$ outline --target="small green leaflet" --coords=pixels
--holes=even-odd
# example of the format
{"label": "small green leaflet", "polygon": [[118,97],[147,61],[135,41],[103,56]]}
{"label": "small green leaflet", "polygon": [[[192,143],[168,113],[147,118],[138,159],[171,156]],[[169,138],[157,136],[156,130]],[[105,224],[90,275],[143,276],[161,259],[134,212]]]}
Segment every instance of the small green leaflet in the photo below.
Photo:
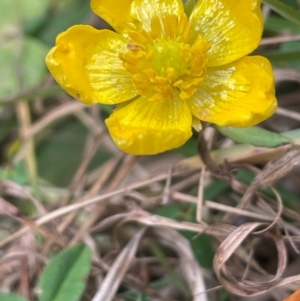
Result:
{"label": "small green leaflet", "polygon": [[41,301],[79,301],[83,292],[84,292],[85,286],[84,280],[87,276],[91,267],[91,251],[86,245],[78,244],[64,250],[54,257],[53,258],[50,263],[45,269],[40,280],[39,287],[42,292],[38,299]]}
{"label": "small green leaflet", "polygon": [[271,147],[276,147],[281,145],[291,143],[291,139],[288,138],[280,134],[276,133],[257,127],[244,128],[222,127],[216,126],[217,130],[226,136],[239,143],[251,144],[255,146],[268,147],[273,148]]}

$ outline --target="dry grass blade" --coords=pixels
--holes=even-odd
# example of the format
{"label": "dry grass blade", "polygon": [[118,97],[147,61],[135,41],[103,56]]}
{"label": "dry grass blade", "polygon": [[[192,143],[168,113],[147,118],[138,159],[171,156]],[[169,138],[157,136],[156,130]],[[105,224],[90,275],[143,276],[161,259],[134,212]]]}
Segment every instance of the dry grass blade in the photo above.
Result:
{"label": "dry grass blade", "polygon": [[[119,157],[107,162],[102,171],[101,175],[93,184],[91,188],[87,191],[85,195],[84,195],[80,198],[76,200],[76,203],[81,203],[89,199],[89,198],[94,197],[101,188],[113,171],[120,160],[121,160],[122,156],[119,156]],[[58,228],[59,232],[63,232],[71,223],[75,217],[77,212],[73,211],[66,217],[64,219]]]}
{"label": "dry grass blade", "polygon": [[[274,217],[272,216],[266,216],[266,215],[248,211],[234,207],[215,202],[207,200],[205,202],[205,207],[210,209],[214,209],[219,211],[223,211],[229,213],[234,213],[240,215],[238,216],[242,216],[249,217],[255,219],[260,219],[266,221],[274,221]],[[180,201],[190,203],[197,204],[198,198],[197,198],[193,196],[182,193],[175,191],[173,192],[172,193],[172,197],[177,200]]]}
{"label": "dry grass blade", "polygon": [[279,36],[267,38],[263,38],[260,44],[261,45],[265,45],[276,44],[285,42],[298,41],[300,40],[300,35],[282,35],[284,36]]}
{"label": "dry grass blade", "polygon": [[31,229],[36,231],[40,233],[49,239],[53,239],[57,244],[61,246],[65,246],[63,240],[58,237],[48,230],[44,228],[43,228],[34,221],[20,212],[20,210],[16,207],[0,197],[0,215],[3,214],[8,216],[28,227]]}
{"label": "dry grass blade", "polygon": [[[214,150],[210,152],[211,158],[218,164],[222,164],[225,160],[230,163],[249,162],[247,163],[258,164],[266,163],[270,160],[274,159],[286,152],[290,147],[289,145],[285,145],[274,148],[256,147],[251,145],[243,144],[239,144],[231,147]],[[194,156],[183,160],[178,164],[182,166],[187,166],[195,168],[201,168],[203,165],[203,163],[199,157],[200,156]],[[300,139],[296,138],[296,139],[292,141],[296,144],[300,144]]]}
{"label": "dry grass blade", "polygon": [[1,181],[0,179],[0,192],[5,194],[23,199],[27,199],[31,201],[34,205],[38,211],[40,215],[44,214],[47,212],[46,211],[41,204],[41,203],[36,200],[28,191],[18,184],[15,183],[11,181],[2,179]]}
{"label": "dry grass blade", "polygon": [[138,222],[144,225],[155,227],[165,227],[178,230],[188,230],[194,232],[198,234],[205,233],[218,237],[223,238],[228,236],[228,234],[232,232],[236,227],[230,225],[220,224],[209,225],[178,221],[168,218],[152,214],[140,209],[135,212],[132,212],[132,215],[124,219],[123,223],[127,222],[132,221]]}
{"label": "dry grass blade", "polygon": [[[31,114],[29,106],[25,99],[16,104],[16,110],[18,119],[19,127],[19,136],[22,142],[22,147],[24,154],[24,160],[26,163],[26,167],[27,171],[30,181],[32,187],[34,191],[38,191],[37,180],[37,166],[34,140],[29,138],[29,139],[26,138],[27,132],[30,131],[31,123]],[[22,86],[22,82],[20,77],[19,81],[20,89]]]}
{"label": "dry grass blade", "polygon": [[84,109],[84,105],[80,103],[74,102],[67,102],[55,108],[46,115],[40,120],[39,120],[34,124],[31,127],[26,134],[25,139],[30,139],[48,126],[52,123],[57,121],[57,119],[61,118],[68,115],[73,114],[73,113]]}
{"label": "dry grass blade", "polygon": [[126,213],[121,213],[113,215],[101,220],[98,224],[91,228],[89,232],[92,233],[96,232],[100,232],[104,231],[113,225],[117,224],[119,222],[123,219],[131,215],[130,211]]}
{"label": "dry grass blade", "polygon": [[113,299],[122,280],[126,272],[130,266],[135,257],[136,252],[141,239],[144,235],[145,229],[138,232],[134,235],[130,241],[122,251],[114,262],[105,278],[102,283],[101,286],[96,294],[91,301],[109,301]]}
{"label": "dry grass blade", "polygon": [[156,234],[159,238],[162,244],[168,245],[170,247],[179,254],[180,258],[181,266],[185,276],[185,278],[192,292],[193,296],[193,301],[208,301],[205,291],[206,291],[202,272],[190,246],[189,242],[182,236],[174,230],[166,228],[156,228],[155,231]]}
{"label": "dry grass blade", "polygon": [[274,74],[276,79],[276,82],[281,81],[296,81],[300,82],[300,71],[296,69],[276,69],[278,70],[274,70]]}
{"label": "dry grass blade", "polygon": [[277,287],[280,281],[279,279],[282,275],[286,266],[287,258],[286,250],[283,239],[278,232],[270,231],[268,233],[268,237],[272,237],[277,247],[278,253],[278,265],[277,272],[273,279],[267,281],[261,282],[250,280],[245,280],[239,281],[230,274],[226,268],[225,264],[228,259],[233,255],[236,250],[249,235],[258,227],[265,227],[265,224],[261,223],[246,223],[235,229],[222,243],[219,247],[215,255],[213,265],[214,269],[219,280],[224,286],[228,290],[237,295],[244,296],[252,296],[261,294],[273,288]]}
{"label": "dry grass blade", "polygon": [[300,114],[297,112],[292,111],[287,109],[281,108],[279,107],[278,109],[277,107],[276,114],[279,115],[290,118],[290,119],[294,119],[295,120],[300,121]]}
{"label": "dry grass blade", "polygon": [[[77,12],[73,22],[102,30],[113,30],[93,13],[88,2],[81,0],[68,0],[68,5],[61,5],[61,1],[39,1],[45,3],[36,10],[28,4],[29,11],[22,12],[13,1],[6,0],[4,6],[9,13],[4,23],[6,30],[3,42],[7,47],[7,60],[3,66],[7,70],[4,85],[0,81],[0,121],[2,126],[0,130],[0,301],[6,301],[16,294],[28,300],[38,300],[51,291],[50,285],[40,292],[45,268],[54,256],[79,242],[91,250],[84,278],[72,284],[75,299],[83,301],[279,301],[300,301],[300,195],[300,72],[295,41],[300,41],[300,34],[297,30],[297,12],[272,11],[267,2],[286,2],[296,10],[300,0],[262,0],[254,14],[263,14],[264,33],[257,51],[273,60],[274,85],[279,108],[258,127],[268,132],[257,131],[258,139],[251,144],[253,136],[245,140],[233,139],[214,125],[202,121],[202,127],[183,147],[150,156],[136,156],[122,151],[114,142],[105,121],[114,113],[114,106],[102,104],[86,106],[56,84],[51,72],[45,73],[44,34],[53,30],[52,22],[67,14],[71,5]],[[86,257],[83,245],[82,251],[72,253],[79,263],[69,268],[80,269],[80,262]],[[190,14],[198,0],[182,0],[186,14]],[[56,32],[66,31],[64,22],[57,22]],[[57,292],[57,300],[70,301],[63,292]],[[228,12],[238,1],[232,1],[232,7],[225,7],[222,13]],[[44,21],[41,27],[35,23],[36,19]],[[35,66],[34,74],[30,74],[30,66]]]}
{"label": "dry grass blade", "polygon": [[299,287],[300,283],[300,275],[295,275],[297,276],[293,276],[285,278],[278,282],[277,287],[285,286],[293,283],[298,285]]}
{"label": "dry grass blade", "polygon": [[75,189],[79,184],[83,177],[85,173],[87,168],[95,154],[101,142],[104,131],[102,131],[96,136],[90,149],[87,154],[86,154],[73,178],[69,187],[68,193],[64,196],[60,202],[62,207],[63,206],[67,205],[70,199],[73,194]]}
{"label": "dry grass blade", "polygon": [[265,232],[266,231],[267,231],[277,224],[278,222],[282,222],[281,219],[281,217],[283,209],[283,202],[281,197],[277,190],[272,187],[271,188],[271,189],[276,197],[277,203],[277,212],[275,213],[271,206],[269,206],[263,199],[259,200],[261,199],[258,200],[259,206],[258,204],[259,207],[264,209],[265,211],[269,213],[270,211],[270,214],[273,218],[273,222],[268,226],[262,230],[257,232],[256,233],[256,234]]}
{"label": "dry grass blade", "polygon": [[[140,181],[133,184],[123,189],[116,190],[112,192],[92,198],[81,203],[73,204],[60,208],[48,213],[36,220],[36,224],[41,225],[67,214],[83,208],[90,205],[102,202],[107,201],[112,197],[123,195],[128,193],[135,189],[144,187],[153,183],[163,180],[167,179],[168,174],[164,173],[150,179]],[[10,236],[0,241],[0,248],[4,246],[13,240],[18,238],[29,230],[29,228],[25,227],[16,232]],[[173,173],[173,176],[178,175],[184,175],[187,171],[187,169],[184,169]]]}
{"label": "dry grass blade", "polygon": [[255,219],[260,219],[266,221],[273,221],[274,219],[273,217],[248,211],[234,207],[233,207],[210,201],[206,201],[205,204],[205,206],[211,209],[213,209],[230,213],[234,213],[240,215],[238,216],[242,216],[249,217]]}
{"label": "dry grass blade", "polygon": [[[119,169],[116,170],[116,174],[107,189],[108,192],[115,191],[121,182],[122,182],[133,166],[136,160],[136,157],[130,155],[126,155],[123,159],[122,163]],[[70,243],[73,244],[80,240],[81,238],[88,229],[91,228],[96,221],[100,217],[103,212],[103,208],[99,205],[90,215],[89,219],[87,220],[85,224],[83,224],[74,237]]]}
{"label": "dry grass blade", "polygon": [[8,194],[12,196],[13,196],[25,199],[30,199],[31,197],[27,190],[26,190],[21,186],[11,181],[2,179],[0,181],[0,189],[1,193]]}
{"label": "dry grass blade", "polygon": [[203,204],[204,188],[205,184],[204,183],[204,178],[206,169],[205,164],[201,169],[200,178],[199,176],[198,194],[197,202],[196,219],[198,223],[201,223],[202,221],[202,210]]}
{"label": "dry grass blade", "polygon": [[300,161],[300,146],[294,145],[288,149],[288,151],[281,156],[267,163],[265,167],[262,172],[257,175],[250,186],[253,191],[258,189],[265,188],[272,185],[273,183],[287,174],[297,165],[299,165]]}
{"label": "dry grass blade", "polygon": [[[237,208],[242,209],[246,208],[251,201],[252,196],[257,190],[269,187],[270,186],[279,179],[283,177],[291,171],[294,167],[300,163],[300,146],[296,145],[290,147],[284,154],[266,164],[264,168],[261,172],[257,174],[255,178],[244,194]],[[278,220],[281,214],[283,208],[282,205],[282,201],[280,195],[273,189],[275,195],[278,202],[278,211],[274,223]],[[233,214],[228,214],[224,220],[224,222],[229,222],[233,218]]]}
{"label": "dry grass blade", "polygon": [[154,226],[169,227],[173,229],[182,230],[188,230],[200,233],[204,232],[208,227],[204,225],[200,224],[196,224],[188,222],[179,222],[172,219],[151,214],[141,209],[135,212],[130,216],[125,219],[124,219],[123,223],[131,221],[139,222],[140,223],[149,226]]}

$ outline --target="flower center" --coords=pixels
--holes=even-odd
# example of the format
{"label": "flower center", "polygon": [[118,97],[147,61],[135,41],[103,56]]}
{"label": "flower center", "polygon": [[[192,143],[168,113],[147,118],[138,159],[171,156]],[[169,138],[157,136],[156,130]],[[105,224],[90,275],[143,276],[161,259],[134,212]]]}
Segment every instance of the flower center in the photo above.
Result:
{"label": "flower center", "polygon": [[153,17],[151,23],[151,30],[147,32],[144,30],[129,33],[129,42],[127,46],[128,50],[126,53],[120,53],[119,56],[122,61],[124,66],[132,75],[132,80],[139,95],[148,96],[150,100],[172,99],[177,90],[181,99],[187,99],[191,97],[202,84],[207,64],[206,54],[210,47],[207,41],[199,37],[193,40],[190,25],[185,14],[180,17],[173,15],[167,15],[162,21],[157,17]]}

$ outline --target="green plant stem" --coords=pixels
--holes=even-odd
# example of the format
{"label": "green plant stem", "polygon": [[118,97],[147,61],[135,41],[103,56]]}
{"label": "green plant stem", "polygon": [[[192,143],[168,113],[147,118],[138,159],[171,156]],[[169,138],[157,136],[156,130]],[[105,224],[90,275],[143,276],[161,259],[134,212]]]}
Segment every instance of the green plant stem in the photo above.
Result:
{"label": "green plant stem", "polygon": [[19,122],[19,132],[20,136],[23,141],[23,148],[25,152],[25,162],[27,170],[33,190],[36,197],[41,195],[40,194],[37,182],[37,165],[35,151],[35,146],[33,138],[25,140],[24,138],[31,124],[31,120],[30,111],[28,104],[25,99],[23,101],[16,103],[16,110]]}

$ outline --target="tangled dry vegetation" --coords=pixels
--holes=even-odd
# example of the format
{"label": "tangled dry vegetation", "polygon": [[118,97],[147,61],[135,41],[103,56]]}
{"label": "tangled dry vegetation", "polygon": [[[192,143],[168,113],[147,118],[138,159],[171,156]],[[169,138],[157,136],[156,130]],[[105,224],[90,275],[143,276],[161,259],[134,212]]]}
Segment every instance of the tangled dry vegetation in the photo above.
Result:
{"label": "tangled dry vegetation", "polygon": [[[55,194],[54,202],[41,204],[39,200],[34,198],[27,188],[8,180],[1,180],[1,213],[12,226],[2,226],[2,231],[7,233],[0,243],[1,250],[0,281],[2,289],[15,288],[30,299],[34,293],[34,280],[48,261],[48,255],[81,241],[87,244],[93,251],[93,267],[83,300],[90,300],[96,291],[95,300],[122,300],[122,291],[131,288],[143,292],[154,300],[219,300],[217,290],[222,286],[232,294],[242,296],[238,299],[229,294],[225,300],[244,300],[243,296],[256,296],[251,300],[282,300],[291,291],[297,289],[300,280],[299,269],[299,200],[284,202],[275,184],[281,179],[283,185],[297,191],[299,178],[297,167],[300,161],[300,147],[296,145],[286,145],[271,149],[247,146],[243,154],[235,152],[239,145],[232,145],[224,152],[222,147],[212,151],[200,146],[203,163],[196,157],[182,160],[178,155],[170,153],[155,157],[139,158],[120,153],[112,146],[102,123],[93,117],[95,108],[85,110],[77,104],[76,116],[92,124],[86,144],[86,152],[68,188],[55,192],[55,188],[39,182],[39,187],[44,196]],[[213,270],[200,268],[195,252],[203,247],[197,237],[204,233],[210,236],[214,251]],[[94,170],[88,172],[87,168],[97,150],[104,144],[113,152],[113,157]],[[36,208],[36,215],[28,216],[7,200],[11,198],[31,201]],[[68,100],[43,116],[42,121],[62,110],[69,114],[74,104],[73,100]],[[248,185],[237,177],[241,169],[253,172],[256,178]],[[154,280],[164,278],[169,283],[160,290],[148,285]],[[191,242],[195,239],[194,250],[180,231],[190,231]],[[208,127],[203,134],[209,134],[207,138],[211,142],[215,131]],[[210,189],[210,198],[203,197],[205,189]],[[210,145],[201,139],[199,145]],[[188,221],[195,213],[197,220]],[[38,233],[40,237],[39,243],[35,237]]]}
{"label": "tangled dry vegetation", "polygon": [[[87,108],[76,102],[58,89],[50,78],[35,91],[26,91],[3,100],[9,115],[15,107],[18,120],[18,131],[22,140],[19,150],[12,160],[3,160],[3,170],[9,171],[16,162],[25,161],[29,178],[25,183],[7,176],[0,179],[0,231],[0,291],[14,291],[31,300],[36,300],[37,290],[37,280],[52,255],[80,241],[89,246],[92,251],[92,268],[86,281],[87,286],[81,300],[85,301],[134,300],[150,300],[173,301],[177,300],[212,301],[281,301],[299,288],[300,280],[300,175],[299,171],[300,155],[300,136],[297,131],[288,144],[273,148],[258,147],[235,143],[207,125],[194,147],[198,144],[198,155],[186,158],[178,152],[169,152],[155,157],[136,157],[122,153],[112,144],[103,122],[106,108],[96,106]],[[68,185],[53,185],[37,176],[36,153],[43,150],[38,145],[52,136],[56,129],[68,122],[70,118],[86,128],[82,158]],[[280,106],[277,113],[263,125],[272,131],[281,132],[299,128],[300,116],[300,70],[276,68],[275,73],[278,87],[284,90],[278,97]],[[263,39],[262,45],[276,46],[287,39],[293,39],[297,37],[283,34],[279,37]],[[101,163],[92,163],[103,149]],[[60,161],[47,162],[50,170],[51,164],[57,164],[58,172]],[[41,96],[40,90],[53,96]],[[61,140],[57,151],[64,147]],[[71,146],[67,150],[70,154],[74,151]]]}

